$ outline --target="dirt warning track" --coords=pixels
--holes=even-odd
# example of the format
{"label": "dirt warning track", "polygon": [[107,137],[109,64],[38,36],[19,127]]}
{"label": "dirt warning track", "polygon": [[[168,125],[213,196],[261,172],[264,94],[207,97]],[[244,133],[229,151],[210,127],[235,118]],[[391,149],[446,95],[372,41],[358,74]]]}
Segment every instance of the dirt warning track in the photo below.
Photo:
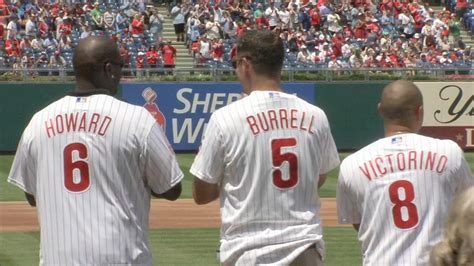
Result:
{"label": "dirt warning track", "polygon": [[[216,201],[210,204],[202,206],[196,205],[192,199],[183,199],[172,202],[163,200],[153,199],[151,203],[150,225],[150,229],[173,228],[218,228],[220,225],[219,203]],[[39,227],[35,208],[29,206],[27,202],[2,202],[0,205],[0,232],[18,232],[39,231]],[[322,204],[321,215],[323,222],[323,226],[327,226],[331,227],[342,226],[337,223],[336,204],[335,198],[326,198],[321,200]]]}

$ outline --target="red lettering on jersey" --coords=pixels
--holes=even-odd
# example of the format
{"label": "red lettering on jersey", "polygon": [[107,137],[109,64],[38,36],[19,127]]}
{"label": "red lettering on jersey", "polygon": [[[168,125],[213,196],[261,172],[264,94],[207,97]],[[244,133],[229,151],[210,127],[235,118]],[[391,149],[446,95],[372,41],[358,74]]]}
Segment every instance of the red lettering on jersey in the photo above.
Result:
{"label": "red lettering on jersey", "polygon": [[279,127],[277,119],[277,115],[275,110],[269,110],[268,112],[269,122],[272,130],[277,129],[279,129]]}
{"label": "red lettering on jersey", "polygon": [[397,163],[398,169],[402,171],[405,170],[406,167],[404,159],[405,159],[405,154],[403,152],[399,152],[397,155]]}
{"label": "red lettering on jersey", "polygon": [[369,161],[369,164],[371,168],[375,178],[376,176],[377,178],[377,171],[376,173],[375,168],[372,162],[373,161]]}
{"label": "red lettering on jersey", "polygon": [[[383,159],[380,157],[376,157],[374,161],[377,169],[382,176],[387,173],[387,171],[386,167],[380,167],[383,166]],[[383,172],[382,170],[383,168]]]}
{"label": "red lettering on jersey", "polygon": [[82,115],[78,130],[76,131],[86,131],[86,119],[87,113],[84,112]]}
{"label": "red lettering on jersey", "polygon": [[58,134],[60,134],[64,132],[64,128],[63,119],[62,115],[57,115],[56,118],[56,130]]}
{"label": "red lettering on jersey", "polygon": [[436,157],[436,153],[428,152],[427,157],[426,163],[425,165],[425,169],[430,169],[432,172],[433,170]]}
{"label": "red lettering on jersey", "polygon": [[67,132],[74,131],[76,130],[76,126],[78,115],[77,111],[76,113],[72,114],[72,113],[68,115],[69,114],[65,114],[66,118],[66,128]]}
{"label": "red lettering on jersey", "polygon": [[392,154],[388,154],[384,156],[387,158],[387,159],[389,163],[390,168],[390,172],[392,172],[393,174],[394,168],[393,170],[392,158],[390,158],[394,155]]}
{"label": "red lettering on jersey", "polygon": [[304,122],[306,113],[304,112],[302,112],[302,116],[300,124],[300,130],[308,131],[306,130],[308,130],[308,128],[304,128]]}
{"label": "red lettering on jersey", "polygon": [[311,119],[309,126],[309,132],[310,134],[314,134],[315,133],[313,125],[314,119],[314,114],[313,116],[312,114]]}
{"label": "red lettering on jersey", "polygon": [[255,117],[253,116],[248,116],[246,119],[249,126],[253,134],[256,135],[259,133],[260,133],[259,127],[257,126]]}
{"label": "red lettering on jersey", "polygon": [[297,123],[296,125],[297,120],[296,113],[297,115],[297,110],[295,109],[291,109],[290,112],[290,124],[291,128],[296,129],[297,127]]}
{"label": "red lettering on jersey", "polygon": [[424,151],[419,152],[421,153],[418,169],[422,169],[423,165],[424,153]]}
{"label": "red lettering on jersey", "polygon": [[110,124],[112,119],[108,116],[106,116],[103,121],[99,129],[98,135],[103,136],[105,135],[108,128]]}
{"label": "red lettering on jersey", "polygon": [[367,163],[364,163],[364,167],[363,169],[360,165],[359,168],[364,175],[370,180],[372,179],[369,172],[368,168]]}
{"label": "red lettering on jersey", "polygon": [[[98,113],[94,113],[91,118],[91,120],[89,124],[89,128],[88,131],[91,132],[96,133],[97,126],[98,120],[99,122],[100,115]],[[92,128],[94,125],[94,127],[92,132]]]}
{"label": "red lettering on jersey", "polygon": [[265,132],[267,132],[269,129],[269,125],[264,112],[257,114],[257,117],[259,121],[261,129]]}
{"label": "red lettering on jersey", "polygon": [[442,155],[439,160],[438,163],[437,168],[436,166],[436,171],[439,173],[441,173],[445,171],[448,159],[445,155]]}
{"label": "red lettering on jersey", "polygon": [[55,136],[54,123],[52,119],[49,120],[49,124],[48,126],[48,121],[45,121],[45,124],[48,137],[49,139],[51,136]]}
{"label": "red lettering on jersey", "polygon": [[280,124],[283,129],[288,128],[288,117],[287,110],[285,109],[281,109],[279,110],[280,120]]}
{"label": "red lettering on jersey", "polygon": [[409,170],[416,169],[416,151],[409,151],[408,156],[408,168]]}

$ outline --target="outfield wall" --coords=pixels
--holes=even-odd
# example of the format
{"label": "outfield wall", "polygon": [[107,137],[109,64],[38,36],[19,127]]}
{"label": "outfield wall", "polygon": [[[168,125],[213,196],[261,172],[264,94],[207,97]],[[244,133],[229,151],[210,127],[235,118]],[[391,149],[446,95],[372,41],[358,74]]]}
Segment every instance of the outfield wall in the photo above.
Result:
{"label": "outfield wall", "polygon": [[[163,127],[175,151],[192,151],[198,148],[203,131],[212,112],[217,109],[241,98],[241,86],[237,83],[124,83],[118,97],[128,102],[146,107]],[[383,136],[382,122],[377,113],[376,108],[380,94],[386,82],[374,83],[284,83],[283,87],[286,92],[296,94],[300,97],[321,107],[327,114],[336,143],[340,150],[352,150],[360,148],[374,140]],[[474,89],[472,83],[420,82],[416,83],[421,89],[429,108],[425,108],[425,123],[424,134],[452,139],[465,149],[474,149]],[[0,120],[3,127],[0,131],[0,152],[14,151],[24,128],[33,114],[49,103],[61,97],[73,88],[74,84],[0,84]],[[155,92],[157,97],[150,97]]]}

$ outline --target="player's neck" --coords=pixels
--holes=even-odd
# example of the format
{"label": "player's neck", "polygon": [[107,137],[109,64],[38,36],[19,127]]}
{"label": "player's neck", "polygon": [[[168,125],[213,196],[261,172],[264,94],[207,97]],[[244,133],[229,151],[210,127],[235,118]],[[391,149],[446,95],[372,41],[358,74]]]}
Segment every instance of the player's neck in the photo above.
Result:
{"label": "player's neck", "polygon": [[250,85],[251,90],[249,91],[281,91],[280,83],[279,80],[270,79],[264,78],[258,78],[253,80],[251,81],[253,81]]}
{"label": "player's neck", "polygon": [[406,126],[398,125],[385,125],[385,137],[387,137],[402,134],[412,133],[416,133],[415,130],[412,129]]}

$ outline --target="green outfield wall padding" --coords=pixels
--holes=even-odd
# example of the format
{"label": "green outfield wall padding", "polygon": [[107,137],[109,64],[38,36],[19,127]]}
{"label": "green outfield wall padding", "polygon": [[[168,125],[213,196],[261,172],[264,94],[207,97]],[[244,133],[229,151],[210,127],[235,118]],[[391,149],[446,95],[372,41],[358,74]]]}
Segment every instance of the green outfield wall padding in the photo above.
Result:
{"label": "green outfield wall padding", "polygon": [[0,121],[3,126],[0,130],[0,151],[14,151],[21,136],[22,132],[35,112],[37,112],[50,103],[60,98],[73,89],[74,84],[13,84],[0,84]]}
{"label": "green outfield wall padding", "polygon": [[339,83],[335,84],[316,84],[316,104],[326,112],[338,150],[348,150],[359,149],[379,138],[383,137],[383,124],[377,112],[377,107],[383,87],[388,83],[368,83],[342,84]]}

